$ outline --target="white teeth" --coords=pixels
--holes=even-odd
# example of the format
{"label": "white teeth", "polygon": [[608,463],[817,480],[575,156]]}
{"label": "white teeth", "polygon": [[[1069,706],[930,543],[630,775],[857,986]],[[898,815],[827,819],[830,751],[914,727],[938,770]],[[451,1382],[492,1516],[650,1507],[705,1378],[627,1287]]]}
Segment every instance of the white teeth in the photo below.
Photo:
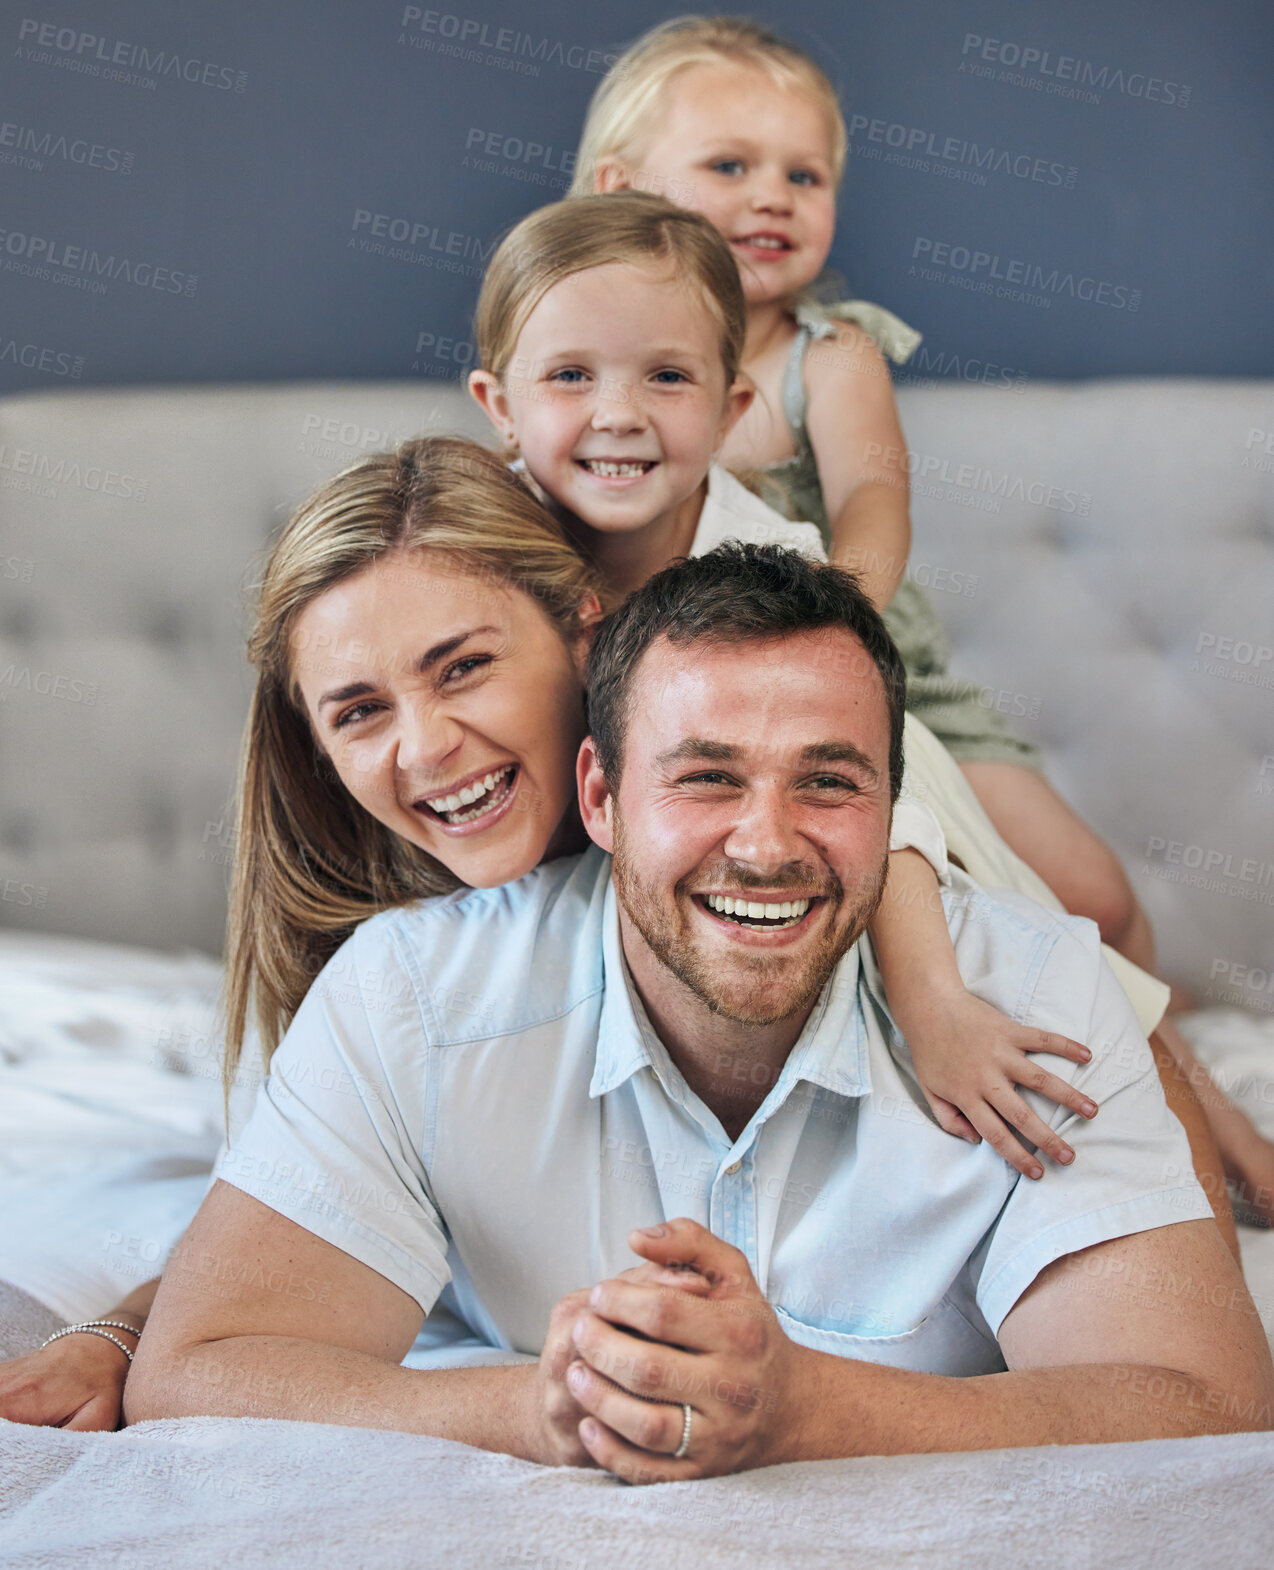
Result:
{"label": "white teeth", "polygon": [[794,924],[802,918],[808,910],[810,902],[807,898],[778,903],[772,902],[758,903],[715,894],[706,896],[706,903],[710,909],[724,915],[745,918],[749,921],[763,920],[773,922],[783,921],[788,924]]}
{"label": "white teeth", "polygon": [[[507,782],[512,765],[496,773],[491,773],[463,788],[457,793],[450,794],[444,797],[426,798],[427,804],[439,814],[451,814],[480,801],[500,783]],[[495,803],[485,802],[480,810],[456,821],[468,821]]]}
{"label": "white teeth", "polygon": [[632,462],[622,463],[599,460],[582,460],[591,473],[604,477],[636,477],[645,473],[648,465],[644,462]]}
{"label": "white teeth", "polygon": [[786,242],[778,238],[767,236],[750,236],[745,238],[745,243],[763,248],[778,249],[786,249]]}

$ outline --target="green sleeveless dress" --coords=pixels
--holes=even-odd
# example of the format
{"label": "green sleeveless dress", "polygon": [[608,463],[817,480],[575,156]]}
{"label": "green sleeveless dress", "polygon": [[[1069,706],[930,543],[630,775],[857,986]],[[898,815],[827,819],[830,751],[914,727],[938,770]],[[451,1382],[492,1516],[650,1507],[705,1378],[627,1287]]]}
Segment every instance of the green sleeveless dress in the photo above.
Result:
{"label": "green sleeveless dress", "polygon": [[[1033,744],[1015,737],[976,684],[948,673],[949,647],[946,634],[923,588],[906,576],[882,616],[906,664],[907,706],[942,742],[959,762],[1007,762],[1043,770],[1042,755]],[[806,428],[806,394],[803,376],[804,359],[812,341],[834,335],[836,321],[854,321],[894,363],[905,363],[920,341],[920,335],[887,310],[865,301],[850,300],[831,305],[800,303],[794,308],[799,329],[784,372],[782,404],[797,450],[793,457],[767,465],[761,472],[766,479],[764,499],[794,520],[814,522],[830,549],[830,532],[814,455]]]}

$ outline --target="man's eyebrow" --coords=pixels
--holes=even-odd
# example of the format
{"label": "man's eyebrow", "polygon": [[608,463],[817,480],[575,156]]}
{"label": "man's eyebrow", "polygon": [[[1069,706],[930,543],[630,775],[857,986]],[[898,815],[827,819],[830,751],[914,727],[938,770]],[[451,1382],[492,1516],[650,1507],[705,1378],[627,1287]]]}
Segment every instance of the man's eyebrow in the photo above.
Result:
{"label": "man's eyebrow", "polygon": [[[412,670],[420,674],[458,650],[468,639],[486,633],[498,632],[497,628],[490,625],[466,630],[432,646],[413,663]],[[325,705],[347,701],[351,698],[366,695],[377,689],[369,682],[356,682],[328,692],[320,697],[316,707],[321,710]]]}
{"label": "man's eyebrow", "polygon": [[[661,766],[690,761],[731,762],[743,757],[746,750],[730,743],[694,737],[688,737],[657,755],[656,763]],[[863,750],[848,740],[809,744],[798,753],[800,763],[847,763],[868,773],[875,782],[879,780],[879,771]]]}

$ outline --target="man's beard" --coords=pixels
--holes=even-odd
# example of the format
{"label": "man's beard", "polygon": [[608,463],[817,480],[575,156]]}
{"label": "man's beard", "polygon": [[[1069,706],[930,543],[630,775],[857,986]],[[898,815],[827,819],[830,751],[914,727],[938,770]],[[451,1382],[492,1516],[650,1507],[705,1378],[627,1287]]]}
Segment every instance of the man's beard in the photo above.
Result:
{"label": "man's beard", "polygon": [[887,855],[877,868],[869,868],[851,893],[825,869],[814,885],[793,868],[786,878],[763,880],[728,863],[692,874],[699,884],[715,882],[762,896],[787,891],[797,882],[803,891],[822,895],[833,910],[815,947],[798,963],[786,951],[738,950],[734,963],[728,966],[720,955],[705,954],[683,909],[689,899],[688,878],[678,881],[669,898],[662,887],[644,882],[638,875],[627,852],[621,817],[616,807],[613,814],[613,880],[622,907],[658,961],[715,1015],[742,1025],[769,1026],[811,1009],[839,962],[862,934],[882,899],[888,871]]}

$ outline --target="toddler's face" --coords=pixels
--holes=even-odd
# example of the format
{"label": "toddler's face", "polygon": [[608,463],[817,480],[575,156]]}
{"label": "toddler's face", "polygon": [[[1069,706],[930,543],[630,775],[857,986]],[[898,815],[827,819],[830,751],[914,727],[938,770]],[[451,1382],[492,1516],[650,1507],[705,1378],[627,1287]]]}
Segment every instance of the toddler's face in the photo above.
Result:
{"label": "toddler's face", "polygon": [[674,78],[665,92],[656,133],[638,156],[625,164],[603,159],[598,184],[608,190],[620,183],[650,191],[704,214],[727,240],[737,260],[749,304],[765,303],[799,291],[820,274],[831,246],[835,222],[831,127],[825,110],[807,93],[781,87],[755,67],[727,63],[692,67]]}
{"label": "toddler's face", "polygon": [[517,444],[533,479],[552,500],[598,531],[622,532],[644,527],[672,514],[700,488],[715,451],[750,395],[742,385],[727,390],[717,321],[697,290],[661,268],[615,263],[574,274],[547,291],[522,327],[511,363],[499,383],[489,372],[475,372],[470,383],[494,423]]}

